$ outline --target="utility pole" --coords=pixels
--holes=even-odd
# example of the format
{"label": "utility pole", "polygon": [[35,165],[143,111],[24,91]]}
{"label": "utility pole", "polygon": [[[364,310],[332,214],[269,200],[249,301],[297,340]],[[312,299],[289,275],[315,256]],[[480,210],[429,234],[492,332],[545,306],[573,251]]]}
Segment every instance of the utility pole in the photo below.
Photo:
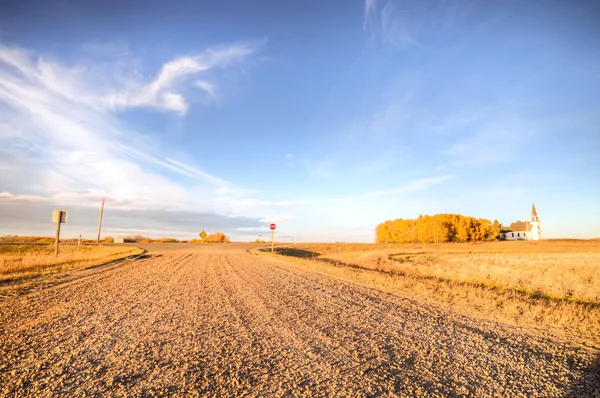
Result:
{"label": "utility pole", "polygon": [[103,216],[103,212],[105,201],[105,199],[103,199],[102,202],[100,209],[100,215],[99,219],[98,228],[97,242],[98,244],[100,243],[101,229]]}

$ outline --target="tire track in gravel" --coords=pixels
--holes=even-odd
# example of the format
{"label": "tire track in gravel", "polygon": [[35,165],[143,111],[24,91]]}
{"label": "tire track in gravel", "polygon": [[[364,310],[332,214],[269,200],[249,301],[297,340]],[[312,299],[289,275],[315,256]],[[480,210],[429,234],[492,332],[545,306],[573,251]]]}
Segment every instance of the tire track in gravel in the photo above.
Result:
{"label": "tire track in gravel", "polygon": [[595,355],[557,338],[541,337],[513,328],[467,317],[315,273],[284,263],[249,255],[232,246],[176,246],[171,250],[154,250],[163,257],[153,257],[0,303],[0,396],[108,395],[113,396],[448,396],[593,396],[600,393],[600,379],[589,372]]}
{"label": "tire track in gravel", "polygon": [[[281,278],[273,279],[274,274],[266,275],[253,275],[248,271],[254,267],[239,267],[245,279],[257,281],[262,280],[264,284],[272,288],[267,293],[262,295],[264,301],[269,301],[274,311],[278,312],[278,320],[287,324],[304,343],[304,350],[309,352],[313,358],[318,358],[317,363],[326,363],[330,369],[327,380],[329,384],[336,384],[340,387],[354,383],[351,379],[360,373],[380,365],[377,349],[368,338],[363,339],[364,347],[357,347],[355,343],[348,340],[346,345],[339,331],[344,329],[354,331],[361,321],[348,323],[347,315],[353,311],[352,305],[339,308],[339,304],[332,300],[333,295],[314,295],[314,286],[303,284],[298,285],[290,279],[296,275],[285,275],[288,287],[282,296],[281,283]],[[383,392],[378,388],[380,383],[373,383],[370,387],[368,378],[362,378],[362,390],[377,394]],[[308,371],[305,384],[318,382]],[[345,319],[340,318],[339,314],[343,314]],[[263,271],[269,271],[260,266]]]}
{"label": "tire track in gravel", "polygon": [[[263,285],[276,287],[274,289],[262,288],[263,292],[257,291],[257,295],[261,296],[262,301],[271,307],[271,312],[278,315],[271,321],[284,325],[304,347],[300,349],[313,359],[313,363],[319,364],[327,369],[324,380],[310,371],[305,373],[300,384],[312,387],[319,385],[323,381],[336,385],[340,388],[349,382],[346,378],[346,374],[359,368],[361,364],[353,353],[352,347],[346,347],[328,333],[333,327],[340,328],[341,320],[336,318],[332,319],[331,315],[337,315],[336,311],[332,312],[328,309],[324,309],[300,295],[291,292],[297,288],[287,276],[288,289],[282,297],[280,280],[273,280],[272,275],[254,275],[248,270],[256,270],[254,266],[237,266],[237,270],[243,275],[243,280],[254,281],[250,285],[259,286]],[[322,319],[327,325],[324,333],[323,326],[318,324],[314,319]],[[311,290],[307,289],[308,294]]]}
{"label": "tire track in gravel", "polygon": [[241,271],[246,267],[235,267],[230,264],[228,257],[223,256],[221,260],[224,266],[222,270],[223,274],[221,279],[231,282],[224,288],[231,297],[239,296],[238,307],[242,308],[242,321],[249,330],[256,329],[252,336],[254,340],[268,344],[272,350],[275,346],[286,353],[286,363],[276,365],[277,371],[280,376],[285,378],[290,387],[274,392],[278,394],[288,394],[293,391],[305,393],[318,391],[322,393],[331,392],[330,388],[324,390],[321,381],[332,379],[334,375],[330,370],[335,367],[322,357],[318,363],[314,361],[315,356],[311,348],[292,326],[286,322],[286,317],[279,307],[273,304],[277,298],[273,296],[266,297],[261,292],[261,285]]}
{"label": "tire track in gravel", "polygon": [[[204,363],[205,373],[204,389],[200,391],[203,395],[211,393],[219,396],[232,394],[239,395],[252,391],[257,395],[272,394],[278,395],[290,393],[302,373],[308,370],[304,355],[293,343],[293,336],[290,331],[273,325],[272,318],[261,303],[255,299],[252,289],[234,273],[224,257],[219,258],[220,267],[210,267],[211,276],[207,280],[212,282],[213,298],[222,298],[211,303],[219,308],[207,345],[211,347]],[[289,348],[285,357],[281,356],[282,348]],[[274,374],[278,375],[278,382],[273,381]]]}

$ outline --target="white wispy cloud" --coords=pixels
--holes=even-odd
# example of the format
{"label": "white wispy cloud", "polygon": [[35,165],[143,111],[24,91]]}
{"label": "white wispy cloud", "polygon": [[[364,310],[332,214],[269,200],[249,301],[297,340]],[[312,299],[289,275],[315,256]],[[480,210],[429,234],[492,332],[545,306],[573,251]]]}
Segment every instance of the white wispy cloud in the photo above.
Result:
{"label": "white wispy cloud", "polygon": [[294,219],[295,218],[293,214],[291,213],[286,213],[282,214],[275,214],[265,217],[260,220],[260,222],[265,223],[280,223],[290,221]]}
{"label": "white wispy cloud", "polygon": [[[206,70],[229,66],[240,62],[257,50],[257,45],[236,44],[207,50],[197,56],[180,58],[165,64],[152,82],[124,91],[119,78],[112,81],[104,76],[97,76],[92,65],[69,66],[22,48],[0,46],[0,157],[0,199],[4,206],[25,209],[35,203],[42,207],[63,204],[96,207],[101,198],[107,198],[108,207],[139,211],[151,210],[229,214],[239,218],[247,214],[235,211],[244,208],[246,199],[251,200],[251,192],[233,184],[192,164],[187,164],[167,155],[161,146],[140,133],[127,128],[121,122],[114,106],[141,106],[168,111],[181,112],[188,108],[184,99],[177,90],[188,77]],[[254,222],[258,226],[260,216],[273,206],[269,203],[259,203],[248,211],[256,215]],[[24,209],[21,215],[26,224],[28,215]]]}
{"label": "white wispy cloud", "polygon": [[335,157],[336,153],[330,153],[317,159],[305,158],[303,164],[306,170],[312,177],[316,177],[320,179],[331,180],[335,179]]}
{"label": "white wispy cloud", "polygon": [[375,0],[365,0],[365,12],[363,25],[363,29],[373,38],[398,50],[405,50],[417,46],[421,46],[414,36],[414,29],[409,17],[405,15],[406,7],[402,7],[401,2],[396,0],[379,1]]}
{"label": "white wispy cloud", "polygon": [[379,0],[365,0],[363,29],[371,38],[384,45],[396,50],[408,50],[414,48],[428,48],[423,39],[433,31],[441,31],[452,27],[458,22],[462,21],[470,11],[478,3],[456,5],[458,4],[444,0],[429,1]]}
{"label": "white wispy cloud", "polygon": [[388,189],[361,193],[342,197],[330,198],[306,199],[307,202],[312,203],[332,203],[353,202],[380,197],[384,197],[416,192],[426,189],[449,180],[455,176],[452,175],[440,175],[442,176],[418,179],[411,181],[402,186]]}
{"label": "white wispy cloud", "polygon": [[506,198],[513,197],[518,197],[524,194],[528,190],[524,187],[497,187],[495,188],[491,188],[474,191],[473,194],[478,195],[496,197],[502,197]]}
{"label": "white wispy cloud", "polygon": [[295,201],[289,200],[271,201],[252,198],[241,198],[235,201],[232,206],[231,214],[237,215],[246,214],[255,214],[259,212],[264,210],[273,211],[279,211],[274,209],[287,208],[294,205]]}
{"label": "white wispy cloud", "polygon": [[377,12],[377,0],[365,0],[363,30],[368,31],[366,30],[372,29],[377,20],[376,16]]}
{"label": "white wispy cloud", "polygon": [[[265,42],[261,41],[257,43],[238,43],[226,46],[211,48],[197,55],[180,57],[164,64],[155,79],[149,83],[137,82],[131,82],[129,89],[109,95],[106,100],[109,105],[115,107],[152,107],[160,110],[176,112],[182,114],[186,113],[188,106],[184,96],[178,91],[180,87],[188,78],[214,69],[228,67],[234,64],[239,63],[256,52]],[[211,97],[216,98],[214,84],[205,80],[196,80],[194,85],[208,93]]]}
{"label": "white wispy cloud", "polygon": [[399,2],[393,1],[388,1],[382,8],[380,11],[380,20],[381,34],[384,41],[397,49],[403,50],[422,45],[414,38],[414,32],[411,31],[410,26],[403,17]]}
{"label": "white wispy cloud", "polygon": [[294,158],[294,154],[290,153],[286,153],[288,154],[285,154],[286,164],[287,166],[294,167],[295,165]]}
{"label": "white wispy cloud", "polygon": [[218,99],[215,91],[215,87],[212,83],[205,81],[195,81],[194,85],[207,93],[212,99],[216,100]]}
{"label": "white wispy cloud", "polygon": [[[540,121],[532,116],[521,116],[518,109],[508,111],[498,107],[492,107],[484,111],[480,112],[477,118],[478,127],[476,132],[462,136],[444,150],[443,154],[450,158],[450,165],[465,166],[481,166],[506,163],[518,159],[527,143],[535,136],[541,134],[547,121]],[[455,124],[459,126],[465,125],[460,118]]]}
{"label": "white wispy cloud", "polygon": [[248,232],[266,232],[270,230],[268,226],[263,226],[259,227],[242,227],[236,228],[237,231]]}

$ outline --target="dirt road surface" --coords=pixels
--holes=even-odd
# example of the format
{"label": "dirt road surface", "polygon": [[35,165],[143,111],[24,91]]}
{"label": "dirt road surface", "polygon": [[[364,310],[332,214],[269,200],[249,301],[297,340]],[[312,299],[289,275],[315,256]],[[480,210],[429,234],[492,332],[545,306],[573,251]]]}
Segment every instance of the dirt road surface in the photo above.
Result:
{"label": "dirt road surface", "polygon": [[0,302],[0,396],[155,396],[449,396],[600,396],[597,353],[556,337],[543,337],[515,328],[457,315],[448,311],[306,271],[284,262],[248,254],[249,245],[147,245],[148,258],[91,273],[52,287]]}

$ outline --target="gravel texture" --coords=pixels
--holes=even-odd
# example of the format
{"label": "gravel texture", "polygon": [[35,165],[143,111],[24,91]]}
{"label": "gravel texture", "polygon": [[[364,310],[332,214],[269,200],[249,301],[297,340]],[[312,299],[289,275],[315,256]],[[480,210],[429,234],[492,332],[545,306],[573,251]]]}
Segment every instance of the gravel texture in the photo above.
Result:
{"label": "gravel texture", "polygon": [[487,396],[600,397],[599,353],[575,346],[557,337],[544,336],[521,329],[461,316],[448,311],[306,271],[295,266],[246,253],[248,245],[174,245],[148,246],[150,257],[79,277],[64,283],[0,302],[0,395],[5,396],[154,396]]}

